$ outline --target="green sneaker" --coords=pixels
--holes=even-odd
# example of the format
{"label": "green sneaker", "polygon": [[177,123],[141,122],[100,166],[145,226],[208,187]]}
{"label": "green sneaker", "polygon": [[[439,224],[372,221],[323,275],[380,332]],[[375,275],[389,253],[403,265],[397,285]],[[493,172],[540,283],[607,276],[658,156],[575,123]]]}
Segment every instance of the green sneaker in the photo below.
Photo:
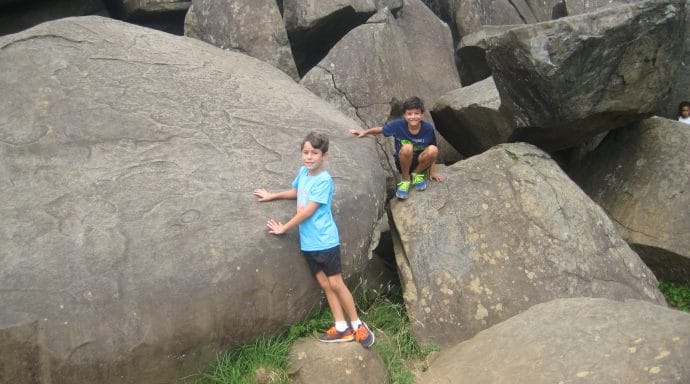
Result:
{"label": "green sneaker", "polygon": [[409,195],[409,189],[411,182],[409,181],[401,181],[401,182],[397,184],[396,197],[399,199],[407,199]]}
{"label": "green sneaker", "polygon": [[415,190],[419,191],[423,191],[427,188],[427,184],[425,178],[425,174],[423,173],[413,173],[412,176],[412,182],[415,186]]}

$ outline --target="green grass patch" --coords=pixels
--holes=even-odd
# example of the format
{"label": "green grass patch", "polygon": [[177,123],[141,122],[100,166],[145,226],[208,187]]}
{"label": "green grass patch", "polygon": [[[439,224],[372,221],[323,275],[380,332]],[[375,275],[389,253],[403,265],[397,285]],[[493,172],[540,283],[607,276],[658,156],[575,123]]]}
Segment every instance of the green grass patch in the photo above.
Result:
{"label": "green grass patch", "polygon": [[663,281],[659,281],[659,287],[666,299],[669,305],[685,312],[690,312],[690,282],[686,282],[685,284],[680,284]]}
{"label": "green grass patch", "polygon": [[[422,347],[414,339],[410,333],[410,326],[399,286],[392,285],[376,290],[364,288],[366,284],[360,283],[353,291],[360,316],[369,326],[376,335],[376,342],[373,347],[382,358],[386,366],[391,384],[410,384],[415,382],[415,372],[423,369],[426,356],[437,348],[432,346]],[[275,337],[258,339],[254,344],[240,345],[219,355],[217,360],[208,373],[200,374],[194,381],[199,384],[253,384],[257,383],[284,384],[290,383],[287,373],[287,359],[290,346],[299,338],[316,336],[331,326],[333,320],[329,310],[325,307],[313,317],[305,322],[291,326],[283,333]]]}

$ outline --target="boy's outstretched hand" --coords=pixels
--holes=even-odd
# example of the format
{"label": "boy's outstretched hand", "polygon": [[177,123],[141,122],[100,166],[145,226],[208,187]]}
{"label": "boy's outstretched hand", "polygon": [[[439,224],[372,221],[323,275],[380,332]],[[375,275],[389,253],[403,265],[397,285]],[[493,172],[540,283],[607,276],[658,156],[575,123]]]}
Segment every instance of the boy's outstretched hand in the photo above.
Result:
{"label": "boy's outstretched hand", "polygon": [[365,130],[350,129],[349,132],[357,136],[358,137],[363,137],[367,135]]}
{"label": "boy's outstretched hand", "polygon": [[255,196],[260,197],[258,201],[262,202],[269,201],[273,199],[273,194],[269,192],[264,189],[256,189],[252,192]]}
{"label": "boy's outstretched hand", "polygon": [[269,229],[269,233],[279,235],[284,234],[286,231],[286,227],[283,223],[270,219],[267,224],[267,225]]}

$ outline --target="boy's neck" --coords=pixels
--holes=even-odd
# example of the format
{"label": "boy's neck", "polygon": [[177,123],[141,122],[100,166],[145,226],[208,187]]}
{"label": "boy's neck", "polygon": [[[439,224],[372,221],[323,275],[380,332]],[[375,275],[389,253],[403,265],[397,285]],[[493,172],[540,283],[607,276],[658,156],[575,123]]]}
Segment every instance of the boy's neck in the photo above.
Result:
{"label": "boy's neck", "polygon": [[308,175],[311,176],[315,176],[319,174],[324,171],[324,169],[323,167],[319,167],[319,168],[312,170],[308,170]]}
{"label": "boy's neck", "polygon": [[410,124],[408,122],[407,127],[409,132],[415,134],[419,132],[421,128],[421,122],[415,127],[414,127]]}

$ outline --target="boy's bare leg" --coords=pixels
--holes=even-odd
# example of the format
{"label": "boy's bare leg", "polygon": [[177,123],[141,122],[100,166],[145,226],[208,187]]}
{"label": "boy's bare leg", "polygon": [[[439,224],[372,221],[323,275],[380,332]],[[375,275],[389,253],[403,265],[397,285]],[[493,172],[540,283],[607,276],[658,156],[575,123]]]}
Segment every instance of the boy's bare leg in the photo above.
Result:
{"label": "boy's bare leg", "polygon": [[349,289],[342,278],[342,274],[339,274],[328,277],[331,288],[335,293],[338,298],[339,303],[342,309],[346,313],[350,321],[358,319],[358,315],[356,309],[353,297]]}
{"label": "boy's bare leg", "polygon": [[[342,305],[341,304],[338,295],[331,285],[330,278],[326,276],[322,270],[316,273],[315,277],[318,283],[324,292],[330,309],[335,321],[345,321],[345,319]],[[339,274],[335,276],[341,276]],[[342,277],[340,279],[342,282]]]}
{"label": "boy's bare leg", "polygon": [[[416,173],[421,173],[425,171],[431,167],[435,163],[438,156],[438,148],[433,145],[429,145],[424,151],[419,154],[418,160],[418,164],[414,171]],[[401,162],[401,168],[402,166],[402,160]]]}
{"label": "boy's bare leg", "polygon": [[402,180],[409,181],[410,177],[409,169],[412,163],[413,157],[413,146],[410,144],[404,144],[400,149],[398,153],[398,159],[400,164]]}

